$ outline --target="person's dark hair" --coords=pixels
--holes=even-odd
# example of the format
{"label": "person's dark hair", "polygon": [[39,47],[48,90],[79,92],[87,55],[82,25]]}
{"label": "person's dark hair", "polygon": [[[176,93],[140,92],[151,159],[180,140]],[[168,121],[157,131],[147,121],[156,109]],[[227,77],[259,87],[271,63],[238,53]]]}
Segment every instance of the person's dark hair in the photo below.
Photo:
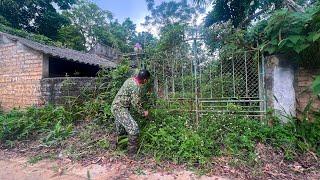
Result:
{"label": "person's dark hair", "polygon": [[141,69],[143,70],[140,70],[137,76],[138,79],[141,80],[148,80],[149,79],[151,75],[149,71],[145,69]]}

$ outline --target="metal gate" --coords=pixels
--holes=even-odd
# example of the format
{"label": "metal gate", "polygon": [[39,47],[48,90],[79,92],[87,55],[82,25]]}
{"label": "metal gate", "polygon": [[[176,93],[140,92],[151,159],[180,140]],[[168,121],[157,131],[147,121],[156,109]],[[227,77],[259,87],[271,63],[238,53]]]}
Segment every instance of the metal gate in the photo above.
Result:
{"label": "metal gate", "polygon": [[[177,106],[169,106],[175,110],[188,111],[195,112],[197,122],[201,115],[209,113],[235,113],[242,116],[263,117],[266,112],[266,101],[264,77],[264,65],[261,57],[259,51],[248,51],[210,55],[205,51],[196,39],[193,39],[192,50],[187,47],[181,47],[174,49],[169,52],[164,52],[149,59],[147,63],[149,68],[154,76],[154,88],[159,98],[163,98],[169,103],[178,103]],[[187,104],[189,108],[182,108],[181,104]]]}

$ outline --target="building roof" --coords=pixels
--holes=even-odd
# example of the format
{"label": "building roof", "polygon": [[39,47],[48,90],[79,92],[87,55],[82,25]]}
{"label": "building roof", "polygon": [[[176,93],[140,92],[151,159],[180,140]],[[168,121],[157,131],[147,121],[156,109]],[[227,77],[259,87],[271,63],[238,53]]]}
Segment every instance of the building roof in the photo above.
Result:
{"label": "building roof", "polygon": [[95,65],[103,67],[112,68],[116,67],[116,64],[108,59],[102,58],[94,54],[91,54],[78,51],[70,49],[51,46],[46,45],[36,42],[20,37],[1,32],[0,31],[0,35],[3,35],[10,39],[14,41],[17,41],[26,46],[30,48],[41,52],[48,55],[71,61],[82,63],[84,64]]}

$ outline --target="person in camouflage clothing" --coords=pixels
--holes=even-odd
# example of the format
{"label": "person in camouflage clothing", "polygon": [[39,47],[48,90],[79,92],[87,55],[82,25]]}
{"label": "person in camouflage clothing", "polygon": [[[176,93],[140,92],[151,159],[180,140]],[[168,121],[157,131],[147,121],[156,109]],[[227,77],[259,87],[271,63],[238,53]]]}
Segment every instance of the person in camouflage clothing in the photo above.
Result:
{"label": "person in camouflage clothing", "polygon": [[138,142],[139,128],[137,122],[134,120],[129,111],[132,107],[136,109],[139,113],[144,116],[148,116],[148,112],[142,108],[140,97],[141,91],[142,86],[150,79],[150,75],[149,71],[145,70],[141,70],[137,76],[127,79],[122,86],[115,97],[112,103],[111,111],[115,118],[115,122],[117,133],[119,136],[122,126],[128,134],[128,154],[132,156],[132,155],[136,154],[138,146]]}

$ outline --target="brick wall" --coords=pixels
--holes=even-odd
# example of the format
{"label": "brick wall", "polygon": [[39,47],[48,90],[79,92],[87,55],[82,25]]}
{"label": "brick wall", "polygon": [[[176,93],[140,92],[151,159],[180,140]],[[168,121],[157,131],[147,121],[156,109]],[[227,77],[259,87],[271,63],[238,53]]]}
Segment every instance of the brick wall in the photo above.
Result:
{"label": "brick wall", "polygon": [[56,104],[63,105],[66,101],[68,98],[65,97],[77,97],[85,90],[92,91],[95,87],[96,78],[84,77],[65,77],[59,78],[61,77],[58,78],[44,78],[41,82],[41,92],[42,96],[46,103]]}
{"label": "brick wall", "polygon": [[40,91],[40,81],[42,77],[42,71],[43,55],[40,53],[32,50],[19,43],[5,39],[5,37],[1,37],[0,44],[0,99],[1,107],[6,111],[15,107],[21,107],[23,108],[31,105],[38,104],[41,96]]}
{"label": "brick wall", "polygon": [[296,89],[297,109],[298,114],[301,115],[301,112],[303,112],[306,106],[311,102],[312,102],[312,109],[310,110],[315,110],[315,109],[319,110],[320,106],[320,102],[319,98],[315,95],[312,94],[310,87],[312,83],[317,75],[320,75],[320,68],[316,69],[312,69],[298,68],[296,74],[296,85],[295,89]]}

